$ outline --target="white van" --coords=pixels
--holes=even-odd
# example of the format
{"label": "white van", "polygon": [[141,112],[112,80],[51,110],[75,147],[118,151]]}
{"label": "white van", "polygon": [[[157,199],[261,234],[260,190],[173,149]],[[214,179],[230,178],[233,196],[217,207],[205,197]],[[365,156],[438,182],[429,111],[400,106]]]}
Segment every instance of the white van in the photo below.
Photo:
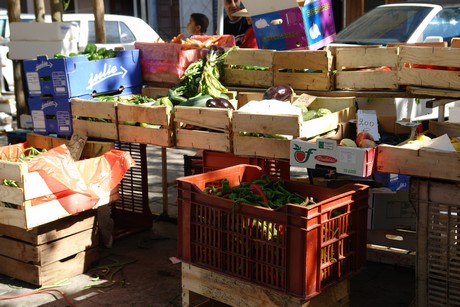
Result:
{"label": "white van", "polygon": [[[134,49],[134,41],[152,42],[156,41],[161,37],[146,22],[139,18],[130,16],[105,14],[104,16],[106,36],[106,43],[97,47],[105,47],[109,49],[113,49],[117,47],[122,47],[125,49]],[[12,63],[8,56],[8,45],[10,33],[7,11],[0,11],[0,36],[3,38],[0,42],[0,58],[2,67],[1,71],[4,81],[1,85],[1,92],[14,91],[14,84]],[[95,43],[95,27],[94,14],[63,14],[63,21],[70,22],[74,22],[79,28],[79,32],[78,49],[83,51],[88,43]],[[34,21],[36,17],[32,14],[21,14],[21,22],[27,22]],[[50,16],[46,16],[45,21],[51,22]]]}

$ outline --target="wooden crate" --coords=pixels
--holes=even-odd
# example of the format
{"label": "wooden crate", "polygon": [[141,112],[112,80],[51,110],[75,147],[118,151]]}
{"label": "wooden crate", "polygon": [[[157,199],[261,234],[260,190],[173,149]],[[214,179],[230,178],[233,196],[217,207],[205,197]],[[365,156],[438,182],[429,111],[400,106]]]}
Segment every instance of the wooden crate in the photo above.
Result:
{"label": "wooden crate", "polygon": [[460,208],[459,204],[460,194],[460,187],[459,182],[420,178],[412,178],[410,186],[410,198],[416,209],[417,215],[417,250],[416,257],[417,269],[416,292],[416,306],[457,306],[460,300],[460,267],[459,263],[460,239],[459,233],[460,217]]}
{"label": "wooden crate", "polygon": [[329,115],[303,122],[299,116],[293,115],[270,115],[238,112],[238,111],[233,112],[232,126],[233,132],[233,152],[235,155],[264,157],[280,159],[290,159],[290,139],[283,139],[267,138],[239,135],[243,132],[252,132],[256,133],[285,135],[293,138],[303,137],[308,138],[337,129],[340,123],[347,122],[355,117],[356,110],[354,97],[334,98],[328,98],[318,97],[309,107],[309,109],[317,109],[321,107],[330,109],[333,113]]}
{"label": "wooden crate", "polygon": [[[235,49],[228,53],[228,54],[224,61],[224,75],[223,84],[228,85],[250,87],[258,87],[267,88],[273,85],[273,56],[275,52],[274,50],[257,49]],[[268,70],[252,70],[244,69],[245,66],[256,66],[265,68]]]}
{"label": "wooden crate", "polygon": [[[171,115],[171,108],[164,106],[145,106],[141,104],[137,105],[121,103],[117,103],[117,119],[119,140],[122,142],[138,143],[155,145],[165,147],[169,147],[173,146],[173,133]],[[126,122],[135,122],[159,125],[161,126],[157,128],[145,127],[126,124]]]}
{"label": "wooden crate", "polygon": [[336,72],[335,77],[335,88],[343,90],[371,90],[388,89],[395,90],[399,88],[397,77],[398,61],[398,47],[384,47],[380,48],[372,47],[355,47],[353,48],[338,48],[335,50],[336,54],[335,63]]}
{"label": "wooden crate", "polygon": [[434,120],[430,120],[428,123],[428,131],[432,134],[436,136],[440,136],[444,134],[446,134],[450,136],[451,137],[456,137],[460,136],[460,123],[440,122]]}
{"label": "wooden crate", "polygon": [[401,46],[399,49],[399,58],[398,81],[399,85],[408,85],[432,88],[438,88],[456,90],[460,90],[460,66],[458,59],[460,56],[460,48],[429,47],[411,46]]}
{"label": "wooden crate", "polygon": [[72,118],[73,132],[93,138],[101,139],[118,140],[117,119],[116,102],[104,102],[93,100],[76,98],[72,98],[71,102]]}
{"label": "wooden crate", "polygon": [[[62,138],[55,137],[42,135],[34,133],[27,133],[26,140],[29,145],[38,149],[44,149],[48,150],[52,148],[60,146],[69,142],[69,140]],[[90,141],[86,141],[81,152],[80,159],[93,158],[101,155],[116,148],[113,142]]]}
{"label": "wooden crate", "polygon": [[157,99],[158,98],[168,96],[169,87],[160,87],[150,86],[146,86],[142,88],[142,95],[145,96]]}
{"label": "wooden crate", "polygon": [[250,282],[237,279],[233,277],[188,264],[182,262],[182,290],[183,306],[283,306],[314,307],[319,306],[344,307],[349,305],[350,283],[348,279],[332,286],[326,289],[318,295],[310,299],[304,299],[268,289]]}
{"label": "wooden crate", "polygon": [[[0,160],[0,179],[5,180],[13,180],[20,187],[18,188],[4,185],[0,185],[0,197],[1,201],[0,210],[0,223],[26,229],[30,229],[71,215],[65,207],[71,207],[78,203],[82,208],[103,206],[119,198],[117,187],[95,203],[82,195],[70,190],[64,185],[55,180],[50,180],[49,176],[46,176],[40,172],[29,172],[27,162],[11,162],[7,160]],[[77,167],[84,166],[84,164],[94,162],[91,160],[99,158],[90,158],[79,161],[76,161]],[[22,143],[5,147],[6,149],[15,148],[19,151],[23,150],[25,144]]]}
{"label": "wooden crate", "polygon": [[73,216],[28,230],[8,225],[0,224],[0,231],[2,235],[0,239],[0,273],[40,286],[58,281],[64,278],[69,278],[82,273],[98,260],[98,238],[96,218],[96,210],[90,210],[81,214]]}
{"label": "wooden crate", "polygon": [[377,157],[377,171],[385,173],[405,174],[410,176],[450,180],[456,181],[460,180],[460,152],[456,152],[444,151],[427,148],[419,148],[407,145],[401,146],[395,146],[382,144],[378,146]]}
{"label": "wooden crate", "polygon": [[[194,107],[176,106],[174,114],[175,134],[175,146],[179,147],[209,150],[225,152],[232,152],[231,123],[233,111],[229,109],[198,107]],[[189,125],[194,127],[190,129],[185,128]]]}
{"label": "wooden crate", "polygon": [[332,76],[333,58],[329,50],[321,50],[317,51],[305,50],[278,51],[273,54],[274,85],[289,85],[295,90],[329,90],[333,88]]}

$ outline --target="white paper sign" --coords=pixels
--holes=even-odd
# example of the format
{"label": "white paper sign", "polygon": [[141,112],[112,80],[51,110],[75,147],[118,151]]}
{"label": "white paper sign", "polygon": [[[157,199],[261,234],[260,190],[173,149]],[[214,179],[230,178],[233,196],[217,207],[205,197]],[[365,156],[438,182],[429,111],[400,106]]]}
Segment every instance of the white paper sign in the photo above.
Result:
{"label": "white paper sign", "polygon": [[378,131],[378,124],[376,112],[375,110],[358,110],[357,115],[356,125],[357,127],[357,134],[358,134],[363,131],[370,133],[373,137],[376,142],[380,139],[380,135]]}

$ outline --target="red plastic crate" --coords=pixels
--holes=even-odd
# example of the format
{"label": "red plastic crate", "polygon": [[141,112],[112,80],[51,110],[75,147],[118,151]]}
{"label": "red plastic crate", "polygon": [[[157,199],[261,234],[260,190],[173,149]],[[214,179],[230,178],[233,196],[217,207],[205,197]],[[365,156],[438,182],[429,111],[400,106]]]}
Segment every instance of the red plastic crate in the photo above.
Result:
{"label": "red plastic crate", "polygon": [[182,261],[239,278],[298,297],[310,298],[318,294],[325,287],[336,283],[362,268],[366,260],[368,186],[360,184],[350,184],[334,189],[292,181],[285,181],[286,188],[290,191],[315,198],[317,204],[307,207],[290,204],[274,210],[242,203],[237,204],[231,200],[203,193],[204,188],[211,185],[218,186],[224,178],[228,179],[232,187],[243,181],[251,181],[259,178],[264,173],[260,167],[249,165],[238,165],[222,169],[177,179],[178,187],[178,256]]}
{"label": "red plastic crate", "polygon": [[288,160],[272,159],[253,157],[236,156],[228,153],[204,150],[202,155],[203,169],[203,173],[241,164],[246,164],[255,165],[261,167],[264,172],[271,177],[289,180],[290,178],[290,161]]}

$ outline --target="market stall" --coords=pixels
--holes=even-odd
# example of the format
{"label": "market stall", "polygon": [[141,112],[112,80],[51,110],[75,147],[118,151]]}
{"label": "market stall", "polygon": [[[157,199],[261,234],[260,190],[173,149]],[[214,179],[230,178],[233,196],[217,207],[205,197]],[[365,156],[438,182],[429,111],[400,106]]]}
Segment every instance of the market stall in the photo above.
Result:
{"label": "market stall", "polygon": [[[145,182],[145,145],[161,147],[163,206],[161,214],[168,215],[167,148],[189,148],[204,152],[201,173],[178,179],[178,255],[183,263],[185,300],[194,292],[226,303],[235,301],[210,291],[198,291],[190,280],[203,284],[209,281],[195,276],[197,271],[212,275],[230,289],[229,284],[242,280],[249,285],[236,289],[242,293],[256,289],[262,296],[268,288],[284,293],[277,300],[291,299],[297,306],[331,291],[342,293],[348,278],[362,268],[366,260],[367,215],[370,187],[360,182],[376,172],[414,176],[410,186],[411,196],[416,202],[419,258],[426,266],[418,290],[418,302],[421,307],[431,298],[425,295],[431,284],[428,255],[432,246],[426,243],[431,227],[424,223],[431,215],[418,207],[431,200],[431,188],[443,190],[435,180],[441,179],[450,181],[447,188],[455,196],[457,179],[458,152],[427,149],[424,144],[407,150],[402,144],[385,144],[377,139],[366,138],[372,146],[363,146],[355,137],[361,133],[355,97],[433,98],[432,105],[440,107],[460,97],[456,80],[457,50],[444,47],[356,47],[353,52],[362,52],[362,56],[337,68],[341,60],[350,60],[349,49],[299,50],[238,50],[226,36],[213,36],[184,41],[138,44],[135,50],[119,52],[114,58],[90,61],[71,58],[25,60],[24,69],[50,60],[82,67],[77,77],[66,71],[68,92],[45,92],[55,96],[64,95],[70,112],[71,125],[63,133],[56,118],[44,117],[44,126],[34,125],[34,133],[58,134],[58,139],[79,136],[90,139],[102,139],[120,149],[138,146],[140,170],[129,179],[128,196],[140,196],[141,208],[149,207],[148,193],[143,189]],[[133,66],[131,80],[123,79],[124,93],[102,98],[82,92],[72,79],[86,80],[85,73],[93,73],[103,66],[103,77],[111,77],[120,63]],[[347,185],[336,188],[292,181],[282,168],[287,164],[313,170],[323,163],[346,177]],[[457,132],[456,124],[444,127],[444,112],[440,111],[437,121],[433,121],[429,132],[437,136],[447,135],[449,144]],[[244,179],[259,196],[252,204],[244,197],[230,196]],[[446,226],[438,236],[444,238],[444,231],[448,232],[447,247],[454,249],[456,214],[448,214]],[[288,98],[264,97],[267,88],[281,85],[294,90]],[[411,58],[411,64],[425,65],[426,57],[436,51],[443,54],[429,60],[440,61],[436,67],[406,67],[405,55]],[[92,90],[103,92],[117,91],[119,80],[96,85]],[[395,130],[397,123],[393,120],[390,131],[379,131],[411,137],[411,127]],[[35,89],[42,91],[51,88],[38,72]],[[255,181],[265,181],[263,188],[277,186],[277,190],[253,187]],[[454,257],[447,255],[441,265],[452,266]],[[211,168],[208,153],[222,153],[213,157],[216,162]],[[288,197],[281,203],[271,197],[281,194]],[[382,121],[376,116],[373,123],[383,129]],[[347,146],[343,139],[356,141],[356,146]],[[52,65],[55,72],[70,65]],[[126,224],[140,224],[134,215]],[[435,209],[443,222],[444,209]],[[312,165],[307,164],[310,155],[316,162]],[[357,129],[348,128],[357,119]],[[104,206],[115,201],[108,196]],[[39,226],[40,223],[28,224],[26,228]],[[220,79],[221,67],[227,74]],[[128,211],[121,209],[120,219]],[[455,278],[453,273],[445,279]]]}

